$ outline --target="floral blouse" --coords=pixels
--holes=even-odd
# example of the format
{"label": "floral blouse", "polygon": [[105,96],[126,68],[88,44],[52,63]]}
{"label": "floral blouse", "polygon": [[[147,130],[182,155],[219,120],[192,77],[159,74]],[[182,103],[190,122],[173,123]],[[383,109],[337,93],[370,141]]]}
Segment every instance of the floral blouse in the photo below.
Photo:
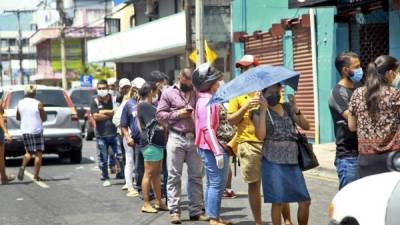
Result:
{"label": "floral blouse", "polygon": [[396,89],[397,88],[387,86],[382,88],[379,103],[379,110],[377,118],[373,121],[367,110],[366,99],[365,97],[366,87],[361,87],[355,91],[350,101],[349,108],[349,113],[357,118],[358,151],[362,154],[374,154],[392,151],[400,150],[400,90]]}

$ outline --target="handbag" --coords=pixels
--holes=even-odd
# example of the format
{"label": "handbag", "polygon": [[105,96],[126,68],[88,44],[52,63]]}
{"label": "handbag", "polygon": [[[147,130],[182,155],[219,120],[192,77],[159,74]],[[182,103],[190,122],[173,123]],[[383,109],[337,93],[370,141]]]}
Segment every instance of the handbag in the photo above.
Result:
{"label": "handbag", "polygon": [[313,145],[308,142],[308,139],[305,134],[301,133],[297,127],[292,115],[291,111],[286,109],[287,112],[292,121],[294,127],[295,127],[297,135],[297,140],[296,140],[298,147],[298,162],[300,167],[302,171],[306,171],[314,168],[319,166],[319,163],[317,158],[313,150]]}
{"label": "handbag", "polygon": [[299,165],[302,171],[306,171],[310,169],[312,169],[319,166],[319,163],[315,154],[313,150],[313,145],[309,143],[307,138],[305,134],[301,133],[296,126],[298,141],[297,139],[298,149],[298,159]]}

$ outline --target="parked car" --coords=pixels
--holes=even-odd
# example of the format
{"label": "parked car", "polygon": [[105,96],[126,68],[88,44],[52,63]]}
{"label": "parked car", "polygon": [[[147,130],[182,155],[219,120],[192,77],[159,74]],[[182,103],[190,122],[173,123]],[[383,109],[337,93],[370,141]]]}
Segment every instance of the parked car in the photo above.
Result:
{"label": "parked car", "polygon": [[[42,102],[47,116],[47,121],[44,122],[44,127],[45,149],[44,154],[55,153],[62,157],[68,157],[72,163],[80,163],[82,159],[82,135],[80,130],[77,112],[71,100],[66,92],[62,89],[57,87],[37,86],[37,93],[35,98]],[[7,156],[19,156],[25,153],[22,136],[20,128],[20,122],[16,120],[16,115],[18,102],[24,98],[24,86],[16,86],[5,90],[3,101],[4,114],[8,129],[12,137],[13,141],[5,146]]]}
{"label": "parked car", "polygon": [[97,92],[95,88],[89,87],[75,87],[77,88],[73,88],[69,91],[69,95],[72,101],[76,108],[78,115],[82,133],[85,136],[86,140],[92,140],[94,136],[94,127],[92,123],[89,121],[91,121],[90,106],[92,98],[97,94]]}
{"label": "parked car", "polygon": [[395,171],[366,177],[353,182],[349,184],[339,191],[333,199],[329,209],[329,215],[331,219],[329,225],[400,225],[400,218],[399,214],[400,210],[400,152],[393,152],[388,159],[388,167]]}

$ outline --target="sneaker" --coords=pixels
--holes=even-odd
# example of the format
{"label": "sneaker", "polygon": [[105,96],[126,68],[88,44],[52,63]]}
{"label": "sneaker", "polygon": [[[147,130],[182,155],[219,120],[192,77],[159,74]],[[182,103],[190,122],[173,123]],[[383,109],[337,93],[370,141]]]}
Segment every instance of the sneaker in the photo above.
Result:
{"label": "sneaker", "polygon": [[103,187],[110,187],[111,186],[111,182],[109,180],[105,180],[103,183]]}
{"label": "sneaker", "polygon": [[138,192],[134,189],[131,190],[130,189],[126,195],[128,197],[135,197],[139,196],[139,192]]}
{"label": "sneaker", "polygon": [[176,213],[174,213],[170,215],[170,220],[171,224],[181,224],[181,221],[180,214]]}
{"label": "sneaker", "polygon": [[229,190],[225,189],[223,194],[223,198],[230,198],[232,199],[237,197],[233,190]]}
{"label": "sneaker", "polygon": [[190,221],[209,221],[208,215],[207,217],[205,214],[200,214],[195,216],[190,216]]}
{"label": "sneaker", "polygon": [[19,178],[17,179],[21,181],[24,180],[24,172],[25,170],[22,166],[19,170],[17,178]]}
{"label": "sneaker", "polygon": [[128,190],[128,187],[126,183],[124,186],[122,186],[121,190],[125,190],[123,191]]}
{"label": "sneaker", "polygon": [[145,213],[157,213],[158,211],[154,208],[151,206],[146,206],[148,207],[143,206],[141,209],[142,212]]}

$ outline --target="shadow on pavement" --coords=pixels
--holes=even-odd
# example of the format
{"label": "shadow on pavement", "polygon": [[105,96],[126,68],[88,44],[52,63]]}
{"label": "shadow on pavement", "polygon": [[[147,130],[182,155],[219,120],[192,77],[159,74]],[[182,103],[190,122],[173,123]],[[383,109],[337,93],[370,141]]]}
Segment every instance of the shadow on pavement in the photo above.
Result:
{"label": "shadow on pavement", "polygon": [[[68,158],[59,158],[58,156],[54,155],[44,155],[43,157],[42,166],[50,166],[69,165],[79,165],[92,164],[96,162],[86,157],[82,157],[82,162],[79,164],[71,164]],[[6,166],[9,167],[17,167],[21,166],[22,161],[22,157],[12,157],[6,159]],[[29,166],[33,166],[34,162],[33,158],[28,165]]]}

